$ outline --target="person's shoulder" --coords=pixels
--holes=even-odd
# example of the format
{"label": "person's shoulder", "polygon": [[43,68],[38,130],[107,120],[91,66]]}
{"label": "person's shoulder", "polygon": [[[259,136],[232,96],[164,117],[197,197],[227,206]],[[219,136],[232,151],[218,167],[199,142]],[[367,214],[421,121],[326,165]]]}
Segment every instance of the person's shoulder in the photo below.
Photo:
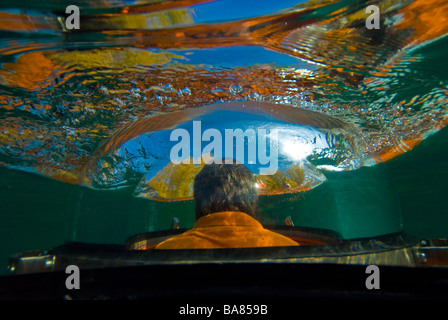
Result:
{"label": "person's shoulder", "polygon": [[186,232],[165,240],[157,245],[156,245],[154,249],[175,249],[179,248],[180,245],[185,242],[185,238],[186,234],[184,234],[190,231],[186,231]]}
{"label": "person's shoulder", "polygon": [[204,241],[201,236],[203,232],[200,232],[194,228],[181,234],[168,239],[158,244],[154,249],[192,249],[197,247],[201,247],[200,243]]}

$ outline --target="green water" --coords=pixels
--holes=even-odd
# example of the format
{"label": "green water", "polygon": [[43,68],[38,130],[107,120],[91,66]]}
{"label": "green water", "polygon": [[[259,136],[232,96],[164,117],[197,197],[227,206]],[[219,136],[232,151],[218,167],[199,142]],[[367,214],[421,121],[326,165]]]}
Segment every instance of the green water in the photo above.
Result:
{"label": "green water", "polygon": [[[344,238],[365,237],[400,231],[398,222],[402,216],[403,231],[410,236],[418,238],[448,238],[448,220],[446,199],[448,184],[448,128],[445,128],[408,153],[382,165],[350,172],[329,175],[326,183],[297,199],[284,196],[275,196],[260,200],[265,223],[280,223],[286,216],[291,215],[296,224],[332,229],[340,232]],[[70,240],[98,243],[112,243],[123,244],[129,236],[145,231],[170,229],[173,216],[181,219],[181,227],[190,227],[194,223],[193,204],[189,202],[180,204],[156,203],[133,197],[130,191],[96,191],[52,180],[36,175],[0,168],[0,229],[0,256],[1,274],[7,274],[7,260],[9,255],[27,250],[48,249]]]}
{"label": "green water", "polygon": [[[120,127],[149,116],[225,101],[245,100],[287,104],[323,113],[354,125],[367,147],[360,147],[365,154],[381,152],[383,147],[399,145],[401,140],[423,139],[422,143],[410,151],[385,163],[349,171],[325,172],[326,182],[314,189],[298,195],[267,196],[260,199],[260,221],[266,225],[284,225],[286,217],[291,217],[295,225],[336,231],[344,239],[367,238],[400,232],[415,238],[448,238],[448,211],[446,207],[448,180],[448,127],[425,139],[427,135],[447,125],[447,79],[448,30],[438,1],[432,1],[428,6],[416,0],[417,8],[437,13],[433,21],[426,22],[424,12],[407,11],[407,6],[415,1],[378,1],[383,9],[381,30],[370,31],[365,28],[364,1],[257,2],[256,7],[248,1],[232,7],[233,2],[219,1],[201,2],[185,11],[182,6],[172,11],[147,12],[143,19],[133,21],[136,16],[123,14],[120,21],[95,14],[118,12],[129,3],[118,1],[116,9],[107,2],[84,1],[91,12],[83,17],[82,25],[88,29],[69,33],[60,29],[61,2],[38,3],[26,0],[18,4],[8,1],[0,4],[3,15],[16,24],[0,24],[0,167],[0,274],[7,274],[7,261],[10,254],[37,249],[50,249],[67,241],[110,244],[124,244],[127,238],[139,233],[171,229],[173,217],[179,218],[181,229],[194,225],[194,202],[167,203],[155,202],[133,196],[136,185],[121,189],[95,190],[64,182],[62,171],[78,178],[80,166],[96,173],[88,164],[97,147]],[[128,185],[126,179],[114,171],[126,162],[110,165],[110,175],[97,175],[106,186]],[[163,17],[172,22],[165,26],[148,23]],[[250,19],[253,26],[246,29],[241,19]],[[158,28],[179,28],[174,35]],[[311,11],[303,16],[297,16],[297,8]],[[420,20],[428,23],[428,29],[421,29]],[[269,21],[255,19],[273,14]],[[224,22],[217,30],[215,21]],[[121,32],[107,34],[110,28]],[[401,22],[409,22],[404,29]]]}

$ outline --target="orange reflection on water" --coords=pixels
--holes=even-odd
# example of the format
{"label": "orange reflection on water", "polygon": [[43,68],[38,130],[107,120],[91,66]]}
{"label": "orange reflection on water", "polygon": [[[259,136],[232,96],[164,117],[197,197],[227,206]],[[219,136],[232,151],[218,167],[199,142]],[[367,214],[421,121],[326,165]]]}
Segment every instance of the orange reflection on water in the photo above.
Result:
{"label": "orange reflection on water", "polygon": [[448,2],[445,0],[418,0],[403,8],[401,11],[404,15],[404,19],[396,25],[399,28],[411,28],[416,32],[413,36],[413,44],[418,44],[427,41],[435,39],[448,33]]}
{"label": "orange reflection on water", "polygon": [[0,71],[0,82],[7,85],[23,88],[29,90],[34,90],[41,89],[49,85],[54,84],[54,80],[59,74],[63,72],[63,68],[55,64],[55,62],[47,58],[43,52],[30,52],[19,56],[15,63],[5,63]]}

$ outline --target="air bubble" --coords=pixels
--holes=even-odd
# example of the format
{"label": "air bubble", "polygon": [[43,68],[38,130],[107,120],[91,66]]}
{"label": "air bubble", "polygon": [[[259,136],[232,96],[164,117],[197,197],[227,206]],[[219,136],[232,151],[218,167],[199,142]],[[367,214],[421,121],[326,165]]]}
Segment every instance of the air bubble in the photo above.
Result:
{"label": "air bubble", "polygon": [[230,92],[233,94],[237,94],[242,92],[243,91],[243,87],[239,85],[232,85],[230,88]]}
{"label": "air bubble", "polygon": [[181,96],[187,95],[191,95],[191,90],[187,87],[180,89],[177,91],[178,96],[183,97]]}

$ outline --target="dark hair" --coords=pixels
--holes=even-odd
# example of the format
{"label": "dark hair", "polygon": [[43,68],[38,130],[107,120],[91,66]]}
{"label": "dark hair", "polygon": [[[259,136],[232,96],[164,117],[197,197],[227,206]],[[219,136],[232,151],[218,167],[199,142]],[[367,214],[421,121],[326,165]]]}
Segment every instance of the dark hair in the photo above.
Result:
{"label": "dark hair", "polygon": [[194,185],[194,195],[196,211],[196,219],[212,213],[226,211],[237,211],[246,213],[254,217],[257,213],[257,206],[258,194],[256,186],[256,179],[253,173],[246,167],[242,164],[227,164],[223,162],[222,164],[206,164],[195,178]]}

